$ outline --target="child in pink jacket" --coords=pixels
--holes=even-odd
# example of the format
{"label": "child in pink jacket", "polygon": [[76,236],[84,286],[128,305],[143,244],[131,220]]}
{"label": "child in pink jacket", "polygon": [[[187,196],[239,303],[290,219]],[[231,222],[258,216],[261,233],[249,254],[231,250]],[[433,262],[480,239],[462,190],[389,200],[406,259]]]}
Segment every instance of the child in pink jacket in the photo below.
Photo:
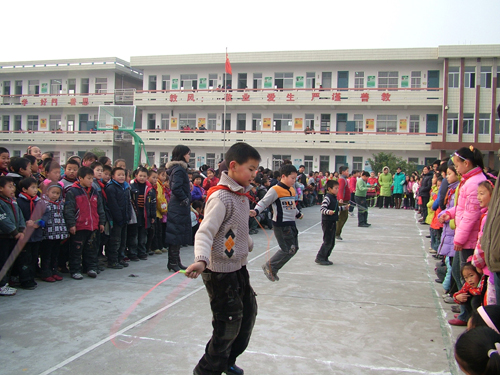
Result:
{"label": "child in pink jacket", "polygon": [[[457,284],[458,288],[462,288],[463,282],[460,272],[461,267],[466,263],[468,258],[473,255],[477,243],[481,213],[481,209],[477,196],[478,187],[480,183],[487,180],[483,172],[484,166],[482,153],[477,149],[472,146],[461,148],[454,153],[452,160],[455,166],[456,170],[462,177],[461,181],[457,190],[458,198],[456,206],[446,210],[445,214],[441,215],[439,219],[442,223],[451,219],[455,219],[456,226],[454,240],[454,248],[456,253],[452,267],[452,274]],[[465,325],[468,319],[468,314],[463,306],[461,306],[461,314],[456,318],[448,322],[453,325]]]}

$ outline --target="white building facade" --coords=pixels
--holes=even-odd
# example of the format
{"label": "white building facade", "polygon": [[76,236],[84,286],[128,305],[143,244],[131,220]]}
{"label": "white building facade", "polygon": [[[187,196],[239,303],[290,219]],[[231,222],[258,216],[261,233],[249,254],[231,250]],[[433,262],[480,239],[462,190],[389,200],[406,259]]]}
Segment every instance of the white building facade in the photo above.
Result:
{"label": "white building facade", "polygon": [[[447,156],[459,147],[473,145],[484,153],[486,164],[498,168],[499,128],[496,116],[500,45],[487,46],[442,46],[437,48],[237,53],[229,54],[233,75],[225,75],[225,54],[217,54],[132,57],[130,64],[116,58],[114,64],[80,65],[74,60],[62,70],[52,67],[48,70],[18,67],[18,63],[2,64],[0,71],[3,105],[0,100],[3,143],[10,149],[41,143],[42,151],[60,151],[61,159],[84,149],[101,148],[112,158],[128,157],[132,149],[128,138],[115,136],[110,132],[91,132],[100,104],[133,104],[137,106],[136,130],[146,144],[150,163],[158,165],[168,160],[175,145],[184,144],[191,148],[193,168],[206,164],[215,167],[226,149],[235,141],[245,141],[257,147],[262,157],[262,166],[276,169],[284,158],[297,165],[304,164],[307,170],[335,171],[344,164],[353,169],[366,169],[368,158],[379,152],[392,152],[397,156],[419,165]],[[101,79],[107,77],[106,93],[102,92]],[[81,87],[88,93],[85,107]],[[37,93],[33,82],[38,80],[40,86]],[[88,76],[89,88],[81,81]],[[18,91],[18,81],[22,81],[22,91]],[[45,106],[40,105],[42,99],[47,99]],[[201,125],[208,130],[196,131]],[[124,74],[120,85],[118,74]],[[57,109],[51,104],[57,99]],[[46,92],[40,92],[44,83]],[[38,114],[38,123],[32,118]],[[306,127],[312,131],[305,135]]]}

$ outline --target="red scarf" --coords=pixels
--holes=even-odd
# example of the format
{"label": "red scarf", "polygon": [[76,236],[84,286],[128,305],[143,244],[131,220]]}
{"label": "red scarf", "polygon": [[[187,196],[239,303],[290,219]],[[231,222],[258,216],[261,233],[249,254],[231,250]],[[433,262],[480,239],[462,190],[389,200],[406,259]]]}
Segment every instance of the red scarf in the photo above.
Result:
{"label": "red scarf", "polygon": [[32,197],[29,195],[23,192],[21,192],[20,195],[22,195],[29,201],[30,205],[30,218],[35,208],[35,202],[38,197],[39,196]]}
{"label": "red scarf", "polygon": [[101,191],[103,196],[106,201],[107,201],[107,196],[105,192],[105,185],[102,181],[98,179],[97,181],[100,187],[101,187]]}
{"label": "red scarf", "polygon": [[256,203],[255,198],[252,196],[251,196],[249,192],[245,193],[238,192],[231,190],[228,186],[224,185],[217,185],[213,187],[212,187],[208,190],[207,197],[207,202],[211,194],[219,190],[226,190],[238,195],[242,196],[246,196],[248,199],[254,203]]}

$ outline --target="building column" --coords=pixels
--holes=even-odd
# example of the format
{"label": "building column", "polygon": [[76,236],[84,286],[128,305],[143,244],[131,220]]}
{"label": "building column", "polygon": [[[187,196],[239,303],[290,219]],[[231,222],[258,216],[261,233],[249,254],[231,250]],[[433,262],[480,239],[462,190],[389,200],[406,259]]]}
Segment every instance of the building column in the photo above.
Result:
{"label": "building column", "polygon": [[463,126],[463,120],[464,112],[463,114],[464,94],[464,88],[465,58],[461,58],[460,69],[460,82],[459,87],[460,91],[459,100],[459,117],[458,122],[459,120],[458,129],[458,142],[462,142]]}
{"label": "building column", "polygon": [[494,58],[494,62],[492,70],[492,107],[491,111],[490,132],[490,137],[491,143],[495,143],[495,121],[497,117],[496,104],[496,94],[498,82],[497,81],[497,58]]}
{"label": "building column", "polygon": [[448,94],[448,86],[449,80],[448,82],[449,62],[449,58],[445,58],[444,63],[444,75],[443,94],[443,98],[442,121],[442,142],[446,142],[447,128]]}
{"label": "building column", "polygon": [[477,58],[476,71],[476,85],[475,90],[476,88],[475,102],[474,125],[474,143],[478,143],[479,121],[479,117],[480,95],[480,90],[481,68],[481,58]]}

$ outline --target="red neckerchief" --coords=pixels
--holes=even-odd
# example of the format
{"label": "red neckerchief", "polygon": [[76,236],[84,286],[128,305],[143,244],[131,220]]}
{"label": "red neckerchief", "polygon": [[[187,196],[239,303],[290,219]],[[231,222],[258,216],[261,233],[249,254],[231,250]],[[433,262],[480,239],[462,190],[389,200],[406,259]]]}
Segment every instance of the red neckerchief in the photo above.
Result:
{"label": "red neckerchief", "polygon": [[97,179],[97,182],[101,188],[101,191],[103,196],[106,200],[107,202],[107,196],[105,192],[105,187],[106,185],[102,182],[100,181],[102,180]]}
{"label": "red neckerchief", "polygon": [[77,183],[73,184],[80,188],[85,192],[86,192],[87,195],[90,200],[91,195],[92,187],[86,188],[82,186],[79,182],[75,182]]}
{"label": "red neckerchief", "polygon": [[9,173],[8,169],[4,168],[0,168],[0,176],[7,175]]}
{"label": "red neckerchief", "polygon": [[35,208],[35,201],[38,197],[39,196],[32,197],[29,195],[23,192],[21,192],[20,195],[22,195],[29,201],[30,205],[30,218]]}
{"label": "red neckerchief", "polygon": [[238,195],[242,196],[246,196],[248,199],[254,203],[256,203],[255,198],[250,195],[249,192],[245,193],[238,192],[231,190],[228,186],[224,185],[217,185],[213,187],[212,187],[208,190],[207,197],[207,202],[211,194],[219,190],[226,190]]}
{"label": "red neckerchief", "polygon": [[457,188],[451,189],[451,188],[449,189],[444,201],[444,203],[446,206],[448,202],[451,197],[455,192]]}
{"label": "red neckerchief", "polygon": [[5,198],[1,196],[0,195],[0,200],[4,201],[4,202],[9,204],[10,205],[15,217],[16,223],[18,219],[17,216],[17,212],[14,206],[14,205],[13,201],[8,199],[9,198]]}

